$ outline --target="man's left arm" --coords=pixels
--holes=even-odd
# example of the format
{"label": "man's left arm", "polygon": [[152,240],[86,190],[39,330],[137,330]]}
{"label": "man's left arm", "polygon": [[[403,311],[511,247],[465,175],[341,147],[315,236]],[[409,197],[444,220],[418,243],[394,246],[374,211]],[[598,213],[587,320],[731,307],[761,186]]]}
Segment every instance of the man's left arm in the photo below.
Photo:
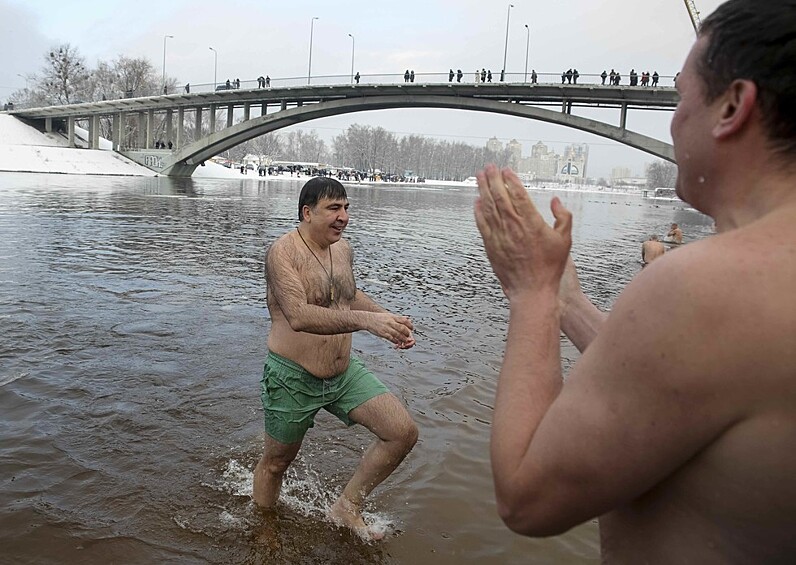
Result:
{"label": "man's left arm", "polygon": [[353,310],[357,310],[381,313],[387,313],[388,311],[379,305],[377,303],[361,290],[357,289],[355,297],[349,306]]}

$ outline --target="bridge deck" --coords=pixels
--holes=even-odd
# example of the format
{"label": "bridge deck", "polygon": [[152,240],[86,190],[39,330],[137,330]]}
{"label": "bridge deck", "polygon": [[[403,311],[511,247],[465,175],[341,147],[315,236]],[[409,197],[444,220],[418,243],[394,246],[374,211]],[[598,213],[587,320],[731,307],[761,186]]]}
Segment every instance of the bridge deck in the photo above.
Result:
{"label": "bridge deck", "polygon": [[579,85],[490,83],[478,84],[445,83],[439,84],[409,83],[410,84],[312,86],[260,89],[246,89],[190,94],[176,94],[14,110],[8,112],[25,119],[64,118],[84,118],[124,112],[154,111],[163,112],[170,110],[215,106],[222,107],[266,104],[294,106],[336,100],[385,96],[450,96],[512,102],[529,105],[561,105],[601,107],[618,107],[673,110],[679,100],[678,92],[672,87],[654,87],[606,86],[587,84]]}

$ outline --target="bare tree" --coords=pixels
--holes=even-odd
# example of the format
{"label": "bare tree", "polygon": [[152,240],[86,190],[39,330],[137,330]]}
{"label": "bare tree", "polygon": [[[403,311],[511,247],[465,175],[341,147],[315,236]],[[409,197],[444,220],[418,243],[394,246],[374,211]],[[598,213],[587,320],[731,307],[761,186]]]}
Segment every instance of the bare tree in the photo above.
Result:
{"label": "bare tree", "polygon": [[656,188],[660,187],[669,188],[674,188],[677,176],[677,166],[669,161],[660,160],[650,164],[647,169],[647,186],[651,188]]}
{"label": "bare tree", "polygon": [[42,77],[37,79],[37,87],[43,98],[51,104],[67,104],[79,101],[84,91],[90,73],[77,49],[68,43],[52,49],[45,56],[45,65],[42,70]]}

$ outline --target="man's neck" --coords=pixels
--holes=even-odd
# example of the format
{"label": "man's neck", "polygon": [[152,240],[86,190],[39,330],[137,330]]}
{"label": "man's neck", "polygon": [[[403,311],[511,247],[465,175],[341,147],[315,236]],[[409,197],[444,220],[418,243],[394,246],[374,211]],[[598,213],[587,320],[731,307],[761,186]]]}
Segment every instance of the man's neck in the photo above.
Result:
{"label": "man's neck", "polygon": [[770,171],[759,176],[751,175],[742,175],[731,180],[726,178],[727,191],[723,190],[717,195],[720,200],[709,214],[716,220],[717,231],[724,231],[739,228],[754,222],[782,208],[796,208],[796,172],[792,173]]}
{"label": "man's neck", "polygon": [[312,248],[317,248],[318,251],[325,251],[330,245],[325,239],[317,238],[317,236],[313,236],[312,230],[310,229],[309,225],[302,221],[297,228],[297,230],[301,238]]}

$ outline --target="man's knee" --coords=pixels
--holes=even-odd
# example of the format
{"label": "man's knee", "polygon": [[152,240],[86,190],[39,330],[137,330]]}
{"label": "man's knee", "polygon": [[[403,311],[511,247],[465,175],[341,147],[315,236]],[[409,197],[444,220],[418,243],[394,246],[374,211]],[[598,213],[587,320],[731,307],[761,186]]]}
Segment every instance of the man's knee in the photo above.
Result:
{"label": "man's knee", "polygon": [[419,432],[418,428],[414,421],[407,414],[406,419],[398,427],[395,434],[396,440],[403,445],[407,453],[412,449],[418,440]]}

